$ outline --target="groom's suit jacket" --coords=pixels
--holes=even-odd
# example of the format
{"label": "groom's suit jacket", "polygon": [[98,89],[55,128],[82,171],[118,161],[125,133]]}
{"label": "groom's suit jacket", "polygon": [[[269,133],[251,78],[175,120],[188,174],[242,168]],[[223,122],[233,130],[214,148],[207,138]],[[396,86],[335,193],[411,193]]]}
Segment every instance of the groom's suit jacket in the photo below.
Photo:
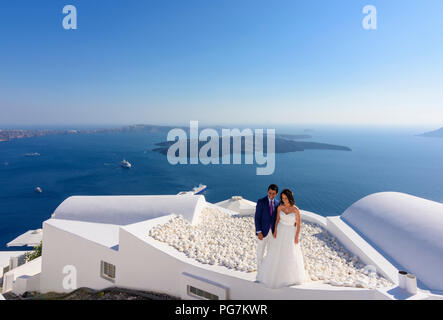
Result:
{"label": "groom's suit jacket", "polygon": [[255,219],[256,235],[258,232],[262,232],[263,236],[266,237],[270,229],[274,232],[275,226],[277,208],[280,202],[274,197],[274,209],[271,216],[269,200],[268,196],[265,197],[258,200],[256,206]]}

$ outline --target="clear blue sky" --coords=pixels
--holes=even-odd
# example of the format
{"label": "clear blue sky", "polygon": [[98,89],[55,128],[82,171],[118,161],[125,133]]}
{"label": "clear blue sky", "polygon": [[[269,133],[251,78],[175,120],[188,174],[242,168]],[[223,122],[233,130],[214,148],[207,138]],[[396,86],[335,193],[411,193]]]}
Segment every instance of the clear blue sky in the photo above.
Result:
{"label": "clear blue sky", "polygon": [[[412,1],[344,0],[327,1],[265,0],[100,0],[30,1],[16,0],[0,2],[0,125],[93,124],[185,123],[192,119],[204,122],[233,123],[304,123],[416,125],[427,124],[442,125],[443,119],[443,0]],[[78,30],[62,29],[62,7],[67,4],[76,5],[78,12]],[[367,3],[377,7],[377,30],[364,30],[361,23],[364,16],[362,9]]]}

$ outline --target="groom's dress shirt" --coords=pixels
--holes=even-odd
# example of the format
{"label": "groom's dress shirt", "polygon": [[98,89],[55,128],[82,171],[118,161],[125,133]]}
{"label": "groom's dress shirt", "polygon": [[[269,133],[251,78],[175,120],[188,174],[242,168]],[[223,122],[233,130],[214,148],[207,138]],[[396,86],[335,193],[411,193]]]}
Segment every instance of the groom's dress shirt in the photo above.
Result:
{"label": "groom's dress shirt", "polygon": [[268,195],[269,204],[270,208],[270,214],[272,217],[274,206],[274,201],[273,199],[271,200]]}

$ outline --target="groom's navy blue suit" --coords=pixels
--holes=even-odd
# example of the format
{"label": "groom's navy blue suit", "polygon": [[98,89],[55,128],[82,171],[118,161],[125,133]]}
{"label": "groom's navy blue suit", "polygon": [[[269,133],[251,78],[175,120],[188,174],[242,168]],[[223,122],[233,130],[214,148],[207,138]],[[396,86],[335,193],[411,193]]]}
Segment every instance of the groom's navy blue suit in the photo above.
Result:
{"label": "groom's navy blue suit", "polygon": [[271,214],[270,205],[268,196],[265,197],[257,201],[255,216],[255,220],[256,234],[262,231],[263,237],[266,237],[270,229],[274,232],[275,226],[277,208],[280,202],[275,198],[273,199],[274,203],[272,215]]}

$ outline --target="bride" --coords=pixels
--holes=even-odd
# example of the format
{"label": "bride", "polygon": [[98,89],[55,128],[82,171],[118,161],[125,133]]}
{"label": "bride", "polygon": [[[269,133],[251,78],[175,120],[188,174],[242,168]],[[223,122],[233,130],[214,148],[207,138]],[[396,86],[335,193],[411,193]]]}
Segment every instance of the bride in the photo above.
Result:
{"label": "bride", "polygon": [[300,235],[301,219],[299,210],[295,205],[293,194],[289,189],[285,189],[280,194],[281,200],[280,205],[277,209],[277,215],[275,225],[275,230],[267,253],[257,274],[257,280],[261,282],[266,286],[270,288],[278,288],[303,283],[307,277],[304,266],[304,261],[300,245]]}

